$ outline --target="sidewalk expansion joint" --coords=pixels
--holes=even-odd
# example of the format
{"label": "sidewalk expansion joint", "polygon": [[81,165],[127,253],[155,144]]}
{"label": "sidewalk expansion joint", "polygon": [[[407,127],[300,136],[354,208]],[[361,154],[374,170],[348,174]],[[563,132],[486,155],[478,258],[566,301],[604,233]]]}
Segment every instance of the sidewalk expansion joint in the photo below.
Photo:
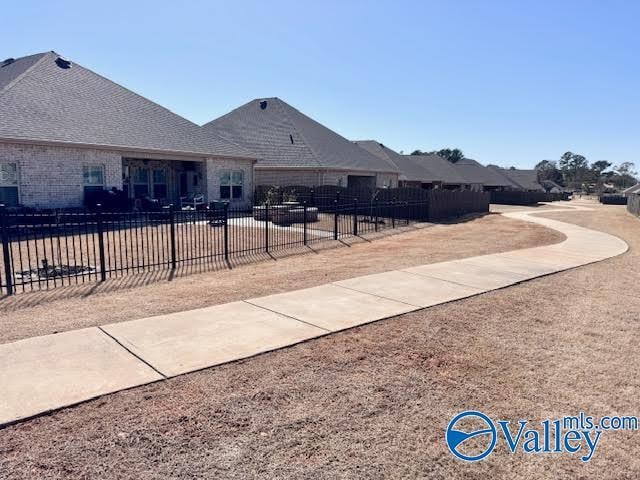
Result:
{"label": "sidewalk expansion joint", "polygon": [[281,312],[279,311],[268,308],[261,305],[255,304],[248,300],[243,300],[243,302],[258,308],[286,317],[305,324],[322,330],[328,333],[333,333],[333,331],[304,320],[298,318]]}
{"label": "sidewalk expansion joint", "polygon": [[123,349],[138,360],[150,368],[164,379],[168,379],[169,377],[155,367],[144,359],[132,351],[128,348],[121,342],[115,337],[109,333],[100,326],[96,327],[103,333],[110,338]]}

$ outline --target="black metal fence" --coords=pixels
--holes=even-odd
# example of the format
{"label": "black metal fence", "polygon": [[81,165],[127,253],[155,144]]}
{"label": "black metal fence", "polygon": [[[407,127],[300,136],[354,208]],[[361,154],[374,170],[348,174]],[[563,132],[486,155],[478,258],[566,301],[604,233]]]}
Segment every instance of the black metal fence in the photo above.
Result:
{"label": "black metal fence", "polygon": [[230,208],[226,203],[212,203],[204,210],[178,210],[171,208],[149,212],[107,212],[100,208],[93,211],[58,211],[40,212],[8,211],[0,207],[2,254],[0,261],[0,293],[9,294],[105,280],[143,272],[214,263],[223,264],[233,259],[350,237],[408,225],[412,222],[435,221],[467,214],[489,212],[489,193],[467,191],[421,190],[407,195],[403,201],[395,200],[392,189],[359,198],[341,191],[323,188],[310,192],[311,198],[299,197],[293,202],[292,197],[264,198],[264,204],[245,209]]}
{"label": "black metal fence", "polygon": [[231,259],[265,253],[408,225],[411,221],[426,220],[427,202],[382,202],[342,203],[334,199],[333,206],[321,207],[293,204],[259,206],[248,209],[233,209],[224,204],[212,204],[209,209],[184,211],[171,208],[156,212],[108,212],[100,211],[32,213],[10,212],[0,208],[0,223],[2,239],[2,253],[0,273],[0,292],[8,294],[104,280],[140,272],[227,261]]}
{"label": "black metal fence", "polygon": [[567,192],[558,193],[544,192],[507,191],[491,191],[491,203],[497,204],[516,205],[528,205],[543,202],[551,202],[565,200],[565,201],[570,199],[571,194]]}
{"label": "black metal fence", "polygon": [[630,194],[627,198],[627,210],[631,213],[639,217],[640,217],[640,194]]}

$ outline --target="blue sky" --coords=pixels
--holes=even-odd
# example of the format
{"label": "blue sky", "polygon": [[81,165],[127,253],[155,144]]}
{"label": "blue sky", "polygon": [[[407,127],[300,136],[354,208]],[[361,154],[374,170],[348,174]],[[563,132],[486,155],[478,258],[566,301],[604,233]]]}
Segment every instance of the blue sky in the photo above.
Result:
{"label": "blue sky", "polygon": [[276,96],[350,139],[376,139],[397,150],[430,149],[459,146],[471,159],[508,166],[530,167],[542,159],[557,159],[567,149],[585,155],[589,160],[632,161],[640,168],[640,36],[636,30],[640,15],[640,2],[624,1],[358,1],[288,1],[166,2],[29,2],[4,2],[0,35],[0,58],[53,50],[201,124],[257,97]]}

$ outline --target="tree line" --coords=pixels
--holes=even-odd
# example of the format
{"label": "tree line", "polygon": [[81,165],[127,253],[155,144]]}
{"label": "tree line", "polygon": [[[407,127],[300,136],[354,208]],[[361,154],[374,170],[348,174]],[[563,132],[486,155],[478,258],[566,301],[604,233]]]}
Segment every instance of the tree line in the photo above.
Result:
{"label": "tree line", "polygon": [[558,161],[552,160],[544,160],[535,165],[535,169],[538,173],[539,182],[550,180],[561,186],[574,190],[595,191],[603,190],[607,183],[618,189],[624,189],[637,183],[635,167],[634,163],[627,161],[615,166],[610,162],[605,160],[594,161],[590,164],[585,156],[571,152],[565,152]]}
{"label": "tree line", "polygon": [[[566,152],[557,160],[543,160],[534,167],[537,172],[539,182],[552,181],[562,187],[573,190],[598,191],[605,189],[605,185],[609,184],[618,189],[624,189],[638,183],[637,174],[634,162],[627,161],[614,166],[611,162],[604,160],[595,161],[590,164],[585,156],[571,152]],[[434,151],[413,150],[410,155],[429,155],[436,154],[455,164],[466,157],[460,148],[447,148]],[[513,166],[504,168],[516,169]]]}

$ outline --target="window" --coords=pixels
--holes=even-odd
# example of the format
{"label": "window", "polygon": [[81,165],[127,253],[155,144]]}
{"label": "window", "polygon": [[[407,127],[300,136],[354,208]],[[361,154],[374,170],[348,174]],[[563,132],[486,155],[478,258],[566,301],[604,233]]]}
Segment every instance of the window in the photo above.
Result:
{"label": "window", "polygon": [[220,199],[234,199],[238,200],[243,198],[243,171],[239,170],[237,171],[223,170],[220,174]]}
{"label": "window", "polygon": [[243,171],[232,171],[232,199],[242,199],[243,195]]}
{"label": "window", "polygon": [[9,206],[18,206],[18,172],[16,163],[8,162],[0,162],[0,203]]}
{"label": "window", "polygon": [[153,169],[153,197],[157,199],[167,199],[167,174],[166,170],[162,169]]}
{"label": "window", "polygon": [[134,198],[140,198],[148,196],[149,192],[148,179],[149,181],[148,169],[139,167],[133,169],[133,173],[132,180],[133,186]]}
{"label": "window", "polygon": [[83,182],[85,186],[97,186],[104,187],[105,182],[104,179],[104,165],[83,165]]}

